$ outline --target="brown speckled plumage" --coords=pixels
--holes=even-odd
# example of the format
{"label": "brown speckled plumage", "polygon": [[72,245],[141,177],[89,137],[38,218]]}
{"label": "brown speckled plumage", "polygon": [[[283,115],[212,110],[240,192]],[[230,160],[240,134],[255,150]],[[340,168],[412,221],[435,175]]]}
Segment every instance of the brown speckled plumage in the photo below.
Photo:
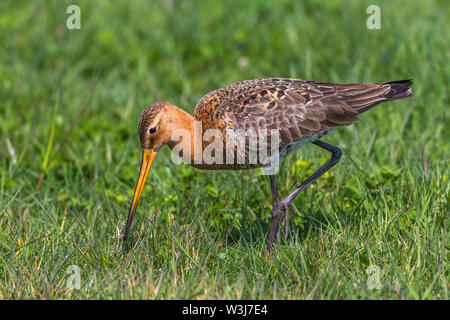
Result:
{"label": "brown speckled plumage", "polygon": [[215,127],[219,124],[228,128],[257,129],[280,129],[283,142],[287,144],[319,133],[327,130],[351,124],[359,120],[359,114],[382,102],[403,98],[412,95],[409,86],[413,83],[409,80],[394,82],[338,84],[292,79],[269,78],[243,81],[229,85],[211,92],[204,96],[197,105],[194,112],[194,118],[203,122],[206,128]]}
{"label": "brown speckled plumage", "polygon": [[[342,84],[337,84],[296,79],[269,78],[241,81],[213,91],[204,96],[198,103],[194,112],[194,119],[202,121],[204,129],[217,128],[223,130],[228,129],[253,129],[257,132],[262,129],[278,129],[280,134],[280,154],[287,154],[294,150],[293,146],[303,139],[322,136],[336,128],[352,124],[360,119],[359,115],[380,103],[403,98],[414,95],[409,88],[413,81],[409,80],[390,82]],[[256,166],[235,166],[229,169],[248,168]]]}

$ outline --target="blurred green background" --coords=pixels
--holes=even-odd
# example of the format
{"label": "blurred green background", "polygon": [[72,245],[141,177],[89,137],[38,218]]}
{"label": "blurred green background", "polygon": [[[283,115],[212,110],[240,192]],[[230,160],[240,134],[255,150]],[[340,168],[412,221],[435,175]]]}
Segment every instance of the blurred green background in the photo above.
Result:
{"label": "blurred green background", "polygon": [[[343,298],[448,299],[448,234],[449,85],[450,76],[449,30],[450,8],[447,1],[75,1],[81,10],[81,30],[66,29],[67,8],[73,1],[4,1],[0,2],[0,255],[0,298],[157,298],[338,299]],[[140,153],[137,123],[141,110],[155,101],[168,101],[190,112],[203,94],[236,81],[261,77],[287,77],[333,82],[373,82],[413,78],[415,97],[381,105],[363,116],[360,123],[337,131],[324,140],[343,148],[343,161],[296,199],[289,241],[281,242],[272,256],[265,255],[265,236],[270,223],[271,197],[267,178],[256,171],[228,172],[206,172],[172,164],[167,148],[156,159],[140,203],[129,248],[122,248],[120,237],[139,169]],[[285,160],[278,181],[283,196],[329,157],[310,145]],[[381,8],[381,30],[368,30],[366,8],[373,3]],[[382,288],[372,290],[367,287],[369,265],[380,266]],[[79,266],[81,273],[81,289],[68,289],[69,265]]]}

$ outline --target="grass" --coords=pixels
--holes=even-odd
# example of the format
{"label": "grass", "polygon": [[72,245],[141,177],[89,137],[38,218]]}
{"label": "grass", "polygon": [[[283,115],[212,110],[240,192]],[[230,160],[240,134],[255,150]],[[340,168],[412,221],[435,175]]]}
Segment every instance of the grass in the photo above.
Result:
{"label": "grass", "polygon": [[[81,30],[66,30],[67,8],[71,1],[2,1],[0,5],[0,207],[0,299],[400,299],[448,299],[449,123],[450,38],[447,24],[450,14],[446,1],[306,1],[233,1],[221,2],[165,1],[77,2],[81,9]],[[265,253],[266,235],[270,221],[271,199],[268,179],[257,171],[204,172],[170,162],[170,151],[164,148],[155,161],[134,222],[134,233],[125,247],[120,239],[139,168],[140,150],[136,126],[140,112],[150,103],[166,100],[191,112],[202,95],[220,86],[246,79],[277,76],[339,82],[382,81],[413,78],[415,97],[378,106],[354,125],[335,132],[324,140],[343,148],[343,160],[296,199],[289,241],[280,241],[270,257]],[[277,180],[283,196],[329,158],[312,144],[286,159]],[[377,3],[381,9],[382,30],[366,29],[366,6]],[[381,289],[368,289],[368,266],[379,266]],[[80,268],[81,289],[67,288],[73,279],[73,265]]]}

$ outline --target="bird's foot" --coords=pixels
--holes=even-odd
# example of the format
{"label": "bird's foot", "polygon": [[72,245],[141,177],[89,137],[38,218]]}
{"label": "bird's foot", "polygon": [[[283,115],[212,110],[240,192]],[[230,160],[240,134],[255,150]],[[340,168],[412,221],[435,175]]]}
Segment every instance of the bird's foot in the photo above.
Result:
{"label": "bird's foot", "polygon": [[284,206],[283,205],[285,214],[284,213],[285,219],[285,231],[284,229],[285,234],[284,235],[286,241],[288,238],[289,232],[288,234],[289,228],[289,216],[291,211],[292,213],[292,209],[291,202],[287,202]]}
{"label": "bird's foot", "polygon": [[291,201],[281,201],[277,204],[275,204],[272,210],[272,224],[269,231],[269,235],[268,239],[267,250],[270,252],[274,245],[275,239],[279,239],[279,231],[282,219],[285,217],[285,240],[288,236],[289,218],[289,212],[291,205]]}

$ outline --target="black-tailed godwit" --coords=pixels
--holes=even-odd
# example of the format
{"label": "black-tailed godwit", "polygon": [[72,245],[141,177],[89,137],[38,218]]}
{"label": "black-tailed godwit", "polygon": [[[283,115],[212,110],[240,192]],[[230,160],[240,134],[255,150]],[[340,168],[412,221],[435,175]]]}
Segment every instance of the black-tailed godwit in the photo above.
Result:
{"label": "black-tailed godwit", "polygon": [[[295,79],[268,78],[243,81],[210,92],[199,101],[192,115],[166,102],[160,102],[150,105],[142,112],[138,127],[142,151],[142,162],[124,233],[124,240],[128,237],[133,217],[152,163],[158,151],[165,145],[177,150],[184,161],[197,168],[209,170],[227,170],[248,169],[268,166],[268,162],[260,156],[251,159],[251,143],[254,149],[264,149],[269,158],[275,155],[268,145],[277,140],[275,157],[281,158],[310,142],[330,152],[332,158],[282,200],[279,199],[274,171],[269,176],[273,200],[272,223],[269,231],[267,248],[270,252],[277,237],[282,218],[285,217],[286,236],[288,225],[289,209],[295,197],[339,161],[342,153],[339,148],[318,139],[339,127],[352,124],[360,119],[360,114],[383,102],[400,99],[412,96],[411,80],[371,83],[337,84]],[[256,139],[263,137],[267,144],[252,144],[256,133]],[[210,135],[204,140],[207,131],[216,130],[220,135]],[[206,151],[210,156],[210,160],[202,154]],[[215,148],[211,148],[212,142],[217,142]],[[239,146],[238,140],[246,135]],[[230,143],[230,136],[234,138],[234,144]]]}

